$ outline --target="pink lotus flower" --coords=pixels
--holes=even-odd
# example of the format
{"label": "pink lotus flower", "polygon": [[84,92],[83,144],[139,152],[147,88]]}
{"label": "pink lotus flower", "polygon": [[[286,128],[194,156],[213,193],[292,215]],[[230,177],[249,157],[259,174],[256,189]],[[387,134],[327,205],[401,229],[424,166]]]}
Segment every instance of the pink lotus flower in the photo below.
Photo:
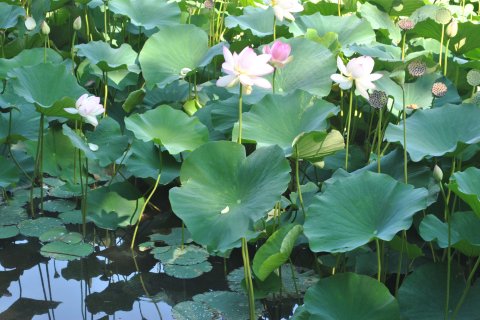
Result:
{"label": "pink lotus flower", "polygon": [[96,117],[104,112],[104,108],[100,103],[100,98],[95,96],[88,96],[88,94],[84,94],[77,100],[75,104],[75,108],[64,108],[65,111],[71,114],[78,114],[86,120],[84,121],[91,124],[94,126],[98,126],[98,121]]}
{"label": "pink lotus flower", "polygon": [[226,87],[231,87],[240,82],[245,88],[246,92],[251,91],[251,87],[255,85],[263,88],[270,89],[271,85],[269,81],[261,77],[273,72],[274,68],[267,63],[271,58],[271,54],[265,54],[257,55],[252,48],[248,47],[244,48],[239,54],[230,52],[228,48],[223,47],[223,52],[225,61],[222,65],[222,71],[228,75],[219,78],[216,82],[217,86]]}
{"label": "pink lotus flower", "polygon": [[293,57],[289,55],[291,51],[291,46],[288,44],[280,41],[276,41],[271,47],[267,45],[263,47],[263,54],[270,54],[271,58],[270,62],[274,67],[279,68],[284,67],[287,63],[291,61]]}
{"label": "pink lotus flower", "polygon": [[355,86],[362,96],[368,100],[369,96],[367,90],[377,88],[373,82],[381,78],[384,75],[376,73],[372,73],[374,65],[374,60],[368,56],[362,56],[360,57],[351,59],[345,66],[341,58],[337,56],[337,66],[341,73],[342,74],[335,74],[331,75],[331,80],[332,80],[339,84],[340,88],[344,90],[350,89],[355,81]]}
{"label": "pink lotus flower", "polygon": [[281,21],[285,18],[292,21],[296,21],[292,13],[300,12],[304,10],[304,7],[300,4],[298,0],[264,0],[264,3],[268,6],[272,6],[275,15],[278,20]]}

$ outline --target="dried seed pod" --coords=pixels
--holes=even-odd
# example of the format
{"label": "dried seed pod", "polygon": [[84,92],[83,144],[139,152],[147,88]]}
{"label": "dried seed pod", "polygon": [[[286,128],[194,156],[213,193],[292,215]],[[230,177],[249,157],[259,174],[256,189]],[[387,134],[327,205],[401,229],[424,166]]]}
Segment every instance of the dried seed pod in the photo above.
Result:
{"label": "dried seed pod", "polygon": [[368,98],[369,103],[373,108],[380,109],[386,106],[388,101],[388,97],[386,93],[383,91],[377,90],[373,90],[373,92],[369,94],[369,100]]}
{"label": "dried seed pod", "polygon": [[426,63],[420,60],[416,60],[416,61],[411,62],[407,67],[409,74],[414,77],[419,77],[424,75],[427,69],[427,67]]}
{"label": "dried seed pod", "polygon": [[447,86],[442,82],[435,82],[433,85],[431,90],[434,96],[438,97],[442,97],[445,96],[448,90]]}

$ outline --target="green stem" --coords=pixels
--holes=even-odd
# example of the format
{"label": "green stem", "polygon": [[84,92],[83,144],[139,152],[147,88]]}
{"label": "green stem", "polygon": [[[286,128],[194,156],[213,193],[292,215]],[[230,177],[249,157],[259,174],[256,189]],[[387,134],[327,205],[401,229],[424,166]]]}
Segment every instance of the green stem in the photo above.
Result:
{"label": "green stem", "polygon": [[403,32],[402,43],[402,49],[401,58],[403,62],[405,59],[405,52],[406,36],[406,31]]}
{"label": "green stem", "polygon": [[448,53],[449,49],[448,49],[450,41],[450,37],[447,41],[445,50],[444,65],[444,69],[443,73],[446,78],[447,73],[448,57]]}
{"label": "green stem", "polygon": [[452,258],[451,253],[451,224],[448,203],[448,198],[445,193],[443,186],[441,182],[439,182],[440,189],[443,197],[445,206],[444,213],[444,217],[447,223],[448,227],[448,236],[447,259],[447,280],[446,289],[445,308],[444,313],[445,311],[445,320],[449,319],[449,305],[450,297],[451,275],[451,262]]}
{"label": "green stem", "polygon": [[295,170],[296,184],[298,196],[302,211],[305,216],[305,212],[303,200],[301,189],[300,181],[299,176],[299,158],[298,149],[296,145],[295,146]]}
{"label": "green stem", "polygon": [[379,110],[379,118],[377,126],[377,169],[378,173],[381,173],[381,152],[382,132],[382,120],[383,108],[382,108],[380,109]]}
{"label": "green stem", "polygon": [[352,112],[353,98],[354,88],[352,85],[352,87],[350,90],[350,95],[349,108],[347,122],[347,134],[346,149],[345,166],[345,170],[348,171],[348,164],[349,152],[350,132],[351,120]]}
{"label": "green stem", "polygon": [[71,52],[72,68],[72,72],[75,73],[75,57],[74,48],[76,40],[77,31],[75,30],[72,37]]}
{"label": "green stem", "polygon": [[108,91],[108,74],[105,70],[103,79],[104,83],[104,106],[103,104],[104,110],[103,116],[104,118],[107,114],[107,109]]}
{"label": "green stem", "polygon": [[277,40],[276,39],[276,17],[274,14],[273,23],[273,41]]}
{"label": "green stem", "polygon": [[442,58],[443,48],[443,44],[445,32],[445,26],[443,23],[442,25],[441,37],[440,44],[439,61],[439,65],[442,66]]}
{"label": "green stem", "polygon": [[403,141],[404,169],[404,181],[406,185],[408,182],[408,171],[407,164],[408,160],[407,153],[407,148],[406,127],[406,115],[405,94],[405,90],[403,86],[404,85],[401,86],[402,90],[402,102],[403,110],[402,114],[403,120]]}
{"label": "green stem", "polygon": [[183,221],[182,220],[181,235],[181,250],[185,249],[184,248],[185,239],[184,236],[185,225]]}
{"label": "green stem", "polygon": [[242,112],[243,94],[243,87],[241,83],[240,86],[239,93],[238,114],[239,124],[238,129],[239,127],[237,143],[241,144],[242,140]]}
{"label": "green stem", "polygon": [[467,279],[466,285],[465,289],[464,289],[461,297],[458,302],[456,306],[453,314],[452,319],[456,319],[456,318],[461,307],[462,306],[471,286],[472,281],[475,274],[480,264],[480,256],[479,256],[476,261],[476,262],[469,275]]}
{"label": "green stem", "polygon": [[295,290],[297,297],[300,297],[300,293],[298,287],[296,279],[295,270],[294,266],[290,257],[288,258],[291,270],[293,283],[294,285]]}
{"label": "green stem", "polygon": [[380,246],[378,238],[375,238],[376,245],[377,257],[378,270],[377,279],[380,283],[381,279],[381,275],[382,271],[381,260]]}
{"label": "green stem", "polygon": [[130,248],[133,249],[134,247],[135,242],[139,226],[140,222],[146,207],[156,190],[160,181],[161,175],[161,171],[158,176],[154,186],[150,194],[145,201],[141,209],[135,228],[131,244]]}
{"label": "green stem", "polygon": [[399,295],[398,294],[398,292],[400,280],[403,258],[403,250],[405,245],[406,247],[406,232],[404,229],[402,233],[402,238],[400,254],[395,283],[395,296]]}
{"label": "green stem", "polygon": [[341,0],[338,0],[338,15],[340,18],[341,14]]}
{"label": "green stem", "polygon": [[252,276],[251,271],[249,257],[247,240],[244,237],[241,239],[242,243],[242,253],[245,275],[246,285],[248,293],[249,303],[249,308],[250,320],[255,320],[255,307],[254,296]]}
{"label": "green stem", "polygon": [[275,80],[276,76],[277,68],[274,68],[272,79],[272,93],[275,94]]}

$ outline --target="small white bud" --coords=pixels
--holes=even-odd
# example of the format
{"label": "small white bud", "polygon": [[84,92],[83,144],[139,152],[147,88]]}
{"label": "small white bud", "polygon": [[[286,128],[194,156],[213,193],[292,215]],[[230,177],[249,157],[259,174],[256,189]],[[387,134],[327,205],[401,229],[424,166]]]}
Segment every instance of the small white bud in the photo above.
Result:
{"label": "small white bud", "polygon": [[449,38],[452,38],[456,36],[458,32],[458,21],[455,19],[453,19],[448,25],[446,29],[446,33]]}
{"label": "small white bud", "polygon": [[34,19],[32,18],[34,17],[28,16],[25,21],[25,25],[26,29],[30,31],[34,29],[35,29],[36,25],[36,23]]}
{"label": "small white bud", "polygon": [[47,35],[49,35],[50,31],[50,28],[46,22],[47,21],[43,21],[41,25],[41,30],[42,34]]}
{"label": "small white bud", "polygon": [[73,24],[73,28],[74,30],[79,31],[81,29],[82,25],[82,21],[80,16],[79,16],[74,20]]}
{"label": "small white bud", "polygon": [[437,165],[435,165],[433,171],[433,176],[436,181],[440,183],[443,179],[443,172],[439,166]]}

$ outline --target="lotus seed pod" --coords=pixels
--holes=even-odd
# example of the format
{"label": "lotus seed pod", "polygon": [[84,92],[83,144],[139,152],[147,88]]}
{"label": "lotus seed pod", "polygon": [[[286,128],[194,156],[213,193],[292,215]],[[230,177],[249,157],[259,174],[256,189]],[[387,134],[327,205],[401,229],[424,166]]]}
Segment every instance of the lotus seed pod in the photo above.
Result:
{"label": "lotus seed pod", "polygon": [[47,35],[49,35],[50,31],[50,28],[46,22],[47,21],[43,21],[41,25],[41,30],[42,34]]}
{"label": "lotus seed pod", "polygon": [[386,106],[388,101],[388,97],[384,91],[377,90],[373,90],[373,92],[369,94],[369,100],[368,98],[369,103],[373,108],[380,109]]}
{"label": "lotus seed pod", "polygon": [[416,61],[411,62],[407,67],[409,74],[414,77],[419,77],[424,75],[427,69],[427,67],[426,63],[420,60],[416,60]]}
{"label": "lotus seed pod", "polygon": [[28,16],[25,21],[25,25],[26,29],[30,31],[34,29],[35,29],[36,25],[36,23],[34,19],[32,18],[34,17]]}
{"label": "lotus seed pod", "polygon": [[82,25],[82,21],[80,16],[79,16],[74,20],[73,24],[73,28],[74,30],[79,31],[81,29]]}
{"label": "lotus seed pod", "polygon": [[467,83],[474,87],[480,85],[480,70],[475,69],[471,69],[467,74]]}
{"label": "lotus seed pod", "polygon": [[398,24],[399,28],[403,30],[410,30],[414,28],[415,26],[415,22],[413,20],[407,19],[403,19],[398,22]]}
{"label": "lotus seed pod", "polygon": [[452,38],[456,36],[458,32],[458,21],[455,19],[453,19],[448,25],[446,29],[446,33],[449,38]]}
{"label": "lotus seed pod", "polygon": [[445,96],[448,90],[447,86],[442,82],[435,82],[432,87],[432,91],[433,95],[437,97],[441,97]]}
{"label": "lotus seed pod", "polygon": [[480,92],[476,92],[472,97],[470,102],[475,105],[480,106]]}
{"label": "lotus seed pod", "polygon": [[438,23],[444,25],[448,24],[451,21],[452,17],[451,11],[444,7],[440,8],[436,11],[435,20]]}
{"label": "lotus seed pod", "polygon": [[436,181],[440,183],[443,179],[443,172],[439,166],[437,165],[435,165],[433,171],[433,176]]}
{"label": "lotus seed pod", "polygon": [[205,0],[204,3],[204,7],[207,9],[213,9],[214,7],[214,1],[212,0]]}

